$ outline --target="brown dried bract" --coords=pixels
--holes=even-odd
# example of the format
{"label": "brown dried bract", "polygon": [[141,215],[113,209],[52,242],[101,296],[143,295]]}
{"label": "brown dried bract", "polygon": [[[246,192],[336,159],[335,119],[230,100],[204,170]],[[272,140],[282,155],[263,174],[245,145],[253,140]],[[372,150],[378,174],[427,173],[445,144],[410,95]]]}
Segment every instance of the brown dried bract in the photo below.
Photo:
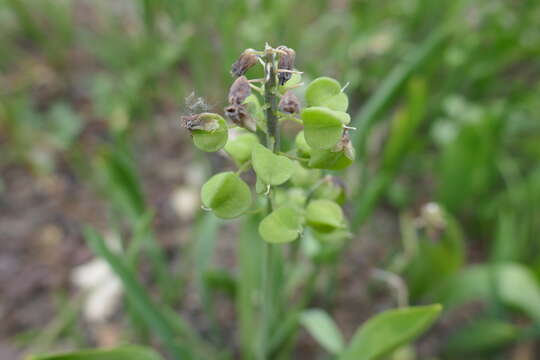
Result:
{"label": "brown dried bract", "polygon": [[253,132],[257,131],[256,130],[256,123],[249,113],[244,105],[238,105],[234,104],[229,106],[224,109],[226,116],[235,124],[239,126],[247,129]]}
{"label": "brown dried bract", "polygon": [[252,49],[246,49],[241,55],[237,61],[233,64],[231,70],[231,74],[238,77],[244,75],[246,71],[257,63],[257,55],[254,54]]}
{"label": "brown dried bract", "polygon": [[338,152],[343,151],[346,157],[350,159],[350,160],[354,160],[355,158],[355,150],[350,140],[350,138],[347,132],[345,132],[340,140],[335,146],[332,150],[332,152]]}
{"label": "brown dried bract", "polygon": [[219,123],[214,119],[204,116],[200,116],[206,113],[200,113],[202,114],[185,115],[181,117],[181,123],[183,127],[191,131],[198,130],[207,131],[211,132],[217,130],[219,127]]}
{"label": "brown dried bract", "polygon": [[[277,48],[277,49],[282,51],[286,54],[282,54],[279,60],[278,69],[284,70],[288,70],[292,71],[294,68],[295,56],[296,52],[292,49],[282,45]],[[278,72],[279,85],[283,85],[292,77],[292,73],[288,72]]]}
{"label": "brown dried bract", "polygon": [[230,88],[229,93],[229,97],[228,97],[230,105],[238,105],[242,104],[245,100],[251,93],[251,88],[247,78],[245,76],[241,76],[236,79]]}
{"label": "brown dried bract", "polygon": [[291,91],[287,91],[282,97],[280,101],[278,106],[280,111],[285,113],[292,114],[296,114],[300,112],[300,103],[298,97]]}

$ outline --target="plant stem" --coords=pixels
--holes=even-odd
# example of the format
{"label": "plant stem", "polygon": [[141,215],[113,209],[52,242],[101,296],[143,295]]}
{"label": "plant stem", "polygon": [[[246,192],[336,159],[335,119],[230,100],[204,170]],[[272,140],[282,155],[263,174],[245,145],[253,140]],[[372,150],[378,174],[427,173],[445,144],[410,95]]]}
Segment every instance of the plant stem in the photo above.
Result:
{"label": "plant stem", "polygon": [[[261,333],[259,359],[266,360],[268,355],[268,340],[271,334],[272,320],[275,311],[276,297],[274,291],[276,258],[275,247],[266,242],[263,248],[262,275],[262,306]],[[267,137],[266,146],[271,149],[274,153],[279,153],[280,147],[279,124],[277,114],[278,101],[277,90],[277,67],[275,53],[271,47],[267,44],[265,48],[265,64],[264,91],[265,111],[267,126]],[[270,192],[268,199],[268,213],[273,212],[273,205],[271,199],[272,193]]]}
{"label": "plant stem", "polygon": [[278,126],[277,109],[278,105],[277,88],[277,78],[275,54],[267,43],[265,50],[265,78],[264,97],[266,110],[267,130],[268,142],[267,146],[275,152],[279,152],[280,142],[280,136]]}

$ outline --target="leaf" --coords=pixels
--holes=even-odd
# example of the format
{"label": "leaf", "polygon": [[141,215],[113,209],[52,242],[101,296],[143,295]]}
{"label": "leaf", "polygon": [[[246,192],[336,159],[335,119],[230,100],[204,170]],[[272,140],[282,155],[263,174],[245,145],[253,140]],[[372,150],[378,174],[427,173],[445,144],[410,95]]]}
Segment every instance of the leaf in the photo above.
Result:
{"label": "leaf", "polygon": [[253,148],[258,142],[257,136],[251,133],[245,133],[240,135],[234,139],[230,139],[225,146],[224,149],[234,160],[239,166],[250,160]]}
{"label": "leaf", "polygon": [[29,360],[161,360],[163,359],[158,353],[151,349],[138,346],[133,346],[131,345],[108,350],[97,349],[93,350],[83,350],[74,352],[52,355],[30,356]]}
{"label": "leaf", "polygon": [[540,288],[534,274],[525,266],[515,263],[502,263],[494,265],[479,265],[468,267],[443,284],[441,288],[434,294],[436,298],[441,300],[445,306],[454,307],[476,299],[487,301],[492,300],[498,297],[503,304],[519,309],[527,314],[536,321],[540,323]]}
{"label": "leaf", "polygon": [[263,183],[271,185],[279,185],[287,181],[291,176],[294,170],[294,164],[291,160],[284,156],[275,154],[270,150],[260,144],[256,144],[253,149],[252,158],[253,167],[258,177]]}
{"label": "leaf", "polygon": [[250,207],[252,199],[250,190],[247,184],[236,174],[232,172],[224,172],[211,177],[203,186],[201,192],[201,198],[204,205],[212,210],[216,216],[225,219],[229,219],[237,217],[241,215]]}
{"label": "leaf", "polygon": [[343,125],[347,123],[348,114],[342,112],[334,111],[324,107],[310,107],[303,110],[301,115],[304,125],[304,136],[306,141],[309,146],[315,149],[329,149],[335,146],[341,138],[343,133]]}
{"label": "leaf", "polygon": [[200,122],[216,120],[218,124],[218,128],[210,131],[200,130],[193,130],[192,133],[194,145],[201,150],[207,152],[214,152],[219,150],[224,147],[227,142],[228,136],[228,127],[226,122],[220,115],[213,113],[204,113],[199,116],[199,120]]}
{"label": "leaf", "polygon": [[338,360],[374,360],[379,359],[401,346],[412,341],[431,326],[440,314],[442,306],[438,304],[433,305],[413,307],[389,310],[377,315],[369,320],[358,329],[353,337],[349,346]]}
{"label": "leaf", "polygon": [[353,139],[359,158],[364,158],[366,141],[370,133],[370,129],[377,121],[382,120],[380,116],[383,111],[388,108],[399,93],[402,87],[414,72],[418,70],[428,59],[439,51],[443,49],[443,45],[450,36],[449,27],[443,26],[439,26],[436,30],[431,33],[429,37],[422,42],[405,56],[401,62],[395,66],[392,70],[385,78],[374,94],[370,97],[356,117],[354,123],[358,130],[353,133]]}
{"label": "leaf", "polygon": [[289,206],[284,206],[275,210],[264,218],[259,225],[259,233],[264,240],[270,243],[284,243],[293,241],[297,239],[302,229],[301,222],[301,217],[298,211]]}
{"label": "leaf", "polygon": [[300,317],[300,322],[307,330],[319,343],[323,347],[330,353],[335,355],[341,352],[344,347],[344,341],[341,333],[331,317],[324,310],[318,309],[311,309],[303,312]]}
{"label": "leaf", "polygon": [[342,111],[346,111],[348,107],[348,98],[346,94],[341,91],[341,86],[337,80],[327,77],[319,77],[311,82],[306,89],[305,96],[308,106],[322,106],[327,107],[332,110]]}
{"label": "leaf", "polygon": [[177,357],[181,357],[186,352],[178,347],[176,341],[178,334],[171,322],[171,319],[164,314],[163,307],[159,307],[151,298],[148,292],[137,279],[131,268],[125,263],[124,259],[114,253],[109,249],[100,235],[91,228],[84,228],[84,235],[89,246],[95,254],[103,258],[111,267],[121,280],[127,297],[131,304],[152,331],[163,341],[170,353]]}
{"label": "leaf", "polygon": [[463,328],[459,329],[448,338],[444,347],[446,352],[455,355],[477,352],[483,352],[493,350],[504,346],[516,340],[521,333],[520,329],[512,324],[496,319],[488,318],[477,320]]}
{"label": "leaf", "polygon": [[322,199],[310,201],[306,211],[306,219],[309,225],[321,232],[329,232],[338,228],[342,228],[344,225],[344,219],[341,207],[336,203],[330,200]]}
{"label": "leaf", "polygon": [[348,167],[353,163],[354,159],[349,158],[344,151],[334,151],[327,149],[313,149],[311,155],[308,165],[313,168],[318,169],[322,169],[333,170],[337,171],[342,170]]}

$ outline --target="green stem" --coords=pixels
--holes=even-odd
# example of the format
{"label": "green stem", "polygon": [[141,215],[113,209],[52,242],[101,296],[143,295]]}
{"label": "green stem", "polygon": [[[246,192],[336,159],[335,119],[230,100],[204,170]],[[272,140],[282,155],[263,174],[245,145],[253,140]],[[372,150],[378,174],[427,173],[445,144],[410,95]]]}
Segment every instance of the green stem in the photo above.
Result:
{"label": "green stem", "polygon": [[[262,308],[261,331],[259,359],[264,360],[268,358],[269,347],[268,340],[271,334],[271,330],[272,324],[271,320],[276,312],[275,305],[277,304],[274,286],[274,280],[276,263],[276,250],[271,244],[267,243],[263,247],[262,276]],[[277,117],[278,97],[277,65],[275,54],[272,48],[266,45],[265,52],[265,82],[264,91],[265,111],[267,126],[267,137],[266,146],[271,149],[274,153],[279,153],[280,146],[279,122]],[[272,196],[271,192],[268,199],[268,213],[273,212]]]}

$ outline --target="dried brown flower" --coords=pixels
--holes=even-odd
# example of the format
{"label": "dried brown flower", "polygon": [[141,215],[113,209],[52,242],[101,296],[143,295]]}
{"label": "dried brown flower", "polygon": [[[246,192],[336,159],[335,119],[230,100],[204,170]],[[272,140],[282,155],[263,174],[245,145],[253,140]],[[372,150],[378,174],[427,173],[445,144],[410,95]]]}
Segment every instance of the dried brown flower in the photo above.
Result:
{"label": "dried brown flower", "polygon": [[245,76],[239,76],[234,82],[231,86],[229,92],[229,97],[228,97],[230,105],[238,105],[242,104],[245,100],[251,93],[251,88],[249,82]]}
{"label": "dried brown flower", "polygon": [[[277,49],[282,51],[286,54],[282,54],[279,60],[278,69],[283,70],[287,70],[292,71],[294,68],[295,56],[296,52],[292,49],[282,45],[277,48]],[[292,73],[288,72],[278,72],[279,85],[283,85],[292,77]]]}
{"label": "dried brown flower", "polygon": [[255,55],[252,49],[246,49],[240,56],[238,60],[233,64],[231,70],[231,74],[238,77],[244,75],[246,71],[257,63],[257,55]]}
{"label": "dried brown flower", "polygon": [[206,113],[200,113],[202,114],[197,114],[181,116],[181,122],[182,126],[191,131],[198,130],[208,131],[211,132],[216,130],[220,127],[218,121],[213,118],[205,116],[200,116]]}
{"label": "dried brown flower", "polygon": [[291,91],[287,91],[281,98],[281,99],[278,106],[280,111],[286,113],[292,114],[296,114],[300,112],[300,103],[298,97]]}
{"label": "dried brown flower", "polygon": [[232,104],[224,109],[226,116],[234,123],[239,126],[247,129],[253,132],[257,131],[256,130],[256,122],[251,116],[244,105]]}

